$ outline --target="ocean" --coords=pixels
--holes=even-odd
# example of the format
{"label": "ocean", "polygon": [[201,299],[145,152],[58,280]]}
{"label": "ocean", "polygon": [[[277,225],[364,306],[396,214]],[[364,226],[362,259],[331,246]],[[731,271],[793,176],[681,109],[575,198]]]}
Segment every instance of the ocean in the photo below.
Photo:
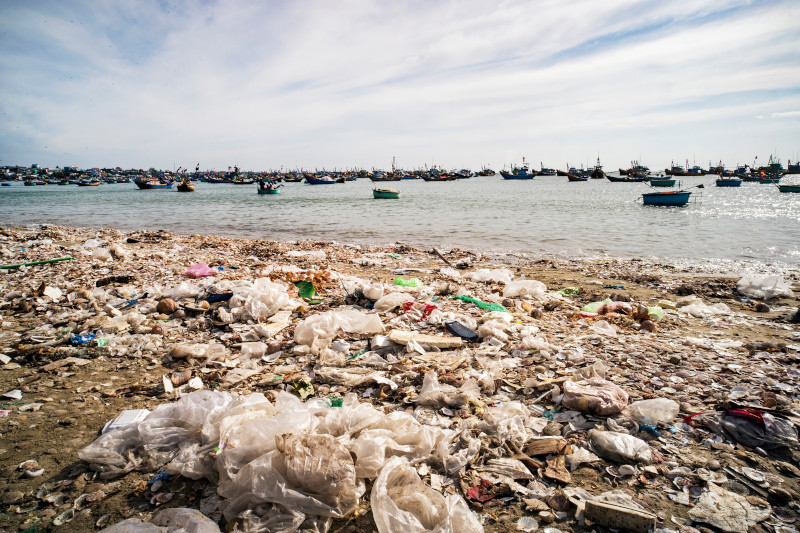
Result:
{"label": "ocean", "polygon": [[[612,183],[605,179],[569,183],[565,177],[540,177],[524,181],[503,180],[499,175],[446,182],[414,180],[375,184],[366,179],[333,185],[284,184],[279,195],[257,195],[256,186],[198,183],[194,193],[182,193],[172,190],[138,190],[134,184],[113,184],[90,187],[48,185],[0,187],[0,224],[19,226],[42,224],[82,227],[110,227],[127,231],[146,229],[188,234],[211,234],[285,241],[308,239],[365,245],[400,242],[415,246],[466,249],[524,254],[529,257],[653,259],[667,259],[671,264],[690,263],[783,272],[800,266],[800,194],[780,193],[775,185],[744,183],[738,188],[716,188],[713,176],[681,178],[682,188],[692,190],[691,202],[685,207],[643,206],[640,195],[653,190],[645,183]],[[400,189],[400,199],[373,200],[372,186]],[[797,176],[788,176],[783,181],[796,181]]]}

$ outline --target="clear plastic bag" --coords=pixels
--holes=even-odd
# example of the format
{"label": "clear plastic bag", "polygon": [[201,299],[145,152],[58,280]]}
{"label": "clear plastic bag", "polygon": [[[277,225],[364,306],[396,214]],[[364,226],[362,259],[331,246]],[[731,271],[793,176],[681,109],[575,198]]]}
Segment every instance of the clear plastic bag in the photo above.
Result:
{"label": "clear plastic bag", "polygon": [[653,461],[653,456],[652,451],[646,442],[638,438],[628,434],[608,431],[600,431],[596,429],[589,430],[589,438],[593,449],[599,456],[606,459],[623,463],[636,462],[648,464]]}
{"label": "clear plastic bag", "polygon": [[478,518],[469,508],[463,498],[457,495],[443,496],[423,483],[416,471],[404,458],[394,457],[387,462],[376,480],[371,493],[371,504],[373,516],[379,532],[386,533],[483,533],[483,528]]}
{"label": "clear plastic bag", "polygon": [[652,425],[660,423],[671,423],[677,416],[680,410],[680,405],[675,401],[665,398],[656,398],[654,399],[642,400],[631,403],[624,411],[623,415],[635,421],[640,424]]}
{"label": "clear plastic bag", "polygon": [[507,284],[503,290],[503,296],[508,298],[525,297],[539,299],[544,298],[548,289],[545,284],[539,281],[533,280],[514,280]]}
{"label": "clear plastic bag", "polygon": [[367,313],[353,308],[340,311],[327,311],[307,318],[295,327],[294,339],[298,344],[310,346],[319,349],[326,347],[341,332],[360,334],[375,334],[384,332],[384,327],[379,316],[375,313]]}
{"label": "clear plastic bag", "polygon": [[383,296],[375,302],[373,309],[381,314],[392,310],[402,305],[407,302],[414,302],[414,297],[407,293],[399,292],[393,292]]}
{"label": "clear plastic bag", "polygon": [[629,396],[622,388],[611,382],[601,378],[591,378],[585,381],[577,382],[568,381],[564,382],[564,392],[561,403],[564,407],[589,414],[607,416],[616,414],[622,411],[628,403]]}

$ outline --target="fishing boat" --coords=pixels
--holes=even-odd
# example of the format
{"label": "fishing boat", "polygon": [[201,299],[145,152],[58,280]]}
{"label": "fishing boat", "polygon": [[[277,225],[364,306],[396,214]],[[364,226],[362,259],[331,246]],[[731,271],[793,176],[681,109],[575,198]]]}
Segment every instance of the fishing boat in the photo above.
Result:
{"label": "fishing boat", "polygon": [[103,182],[99,181],[80,181],[79,183],[78,181],[78,186],[86,187],[87,186],[98,186]]}
{"label": "fishing boat", "polygon": [[140,179],[135,179],[134,184],[140,189],[168,189],[172,188],[173,183],[170,181],[160,181]]}
{"label": "fishing boat", "polygon": [[605,173],[598,157],[595,167],[591,170],[590,175],[591,179],[601,179],[606,177]]}
{"label": "fishing boat", "polygon": [[677,180],[671,179],[658,177],[650,180],[650,185],[654,187],[673,187]]}
{"label": "fishing boat", "polygon": [[766,174],[768,175],[762,175],[762,176],[758,181],[759,183],[766,184],[778,184],[780,181],[781,177],[776,175],[772,175]]}
{"label": "fishing boat", "polygon": [[7,182],[2,182],[4,183],[0,183],[0,186],[11,186],[11,183]]}
{"label": "fishing boat", "polygon": [[332,177],[327,175],[318,178],[308,174],[305,177],[307,183],[313,185],[323,185],[334,184],[338,181]]}
{"label": "fishing boat", "polygon": [[742,179],[737,178],[733,177],[726,178],[718,178],[716,181],[716,187],[740,187],[742,183]]}
{"label": "fishing boat", "polygon": [[649,181],[650,179],[649,175],[637,176],[632,176],[620,174],[621,175],[614,175],[611,173],[606,174],[606,178],[612,182],[622,182],[626,183],[643,182]]}
{"label": "fishing boat", "polygon": [[531,180],[535,177],[535,173],[530,172],[528,164],[524,163],[521,167],[512,166],[511,172],[508,172],[501,170],[500,173],[503,179],[510,180]]}
{"label": "fishing boat", "polygon": [[383,188],[377,189],[373,189],[373,198],[378,199],[399,199],[400,192],[395,189]]}
{"label": "fishing boat", "polygon": [[780,192],[785,193],[800,193],[800,184],[785,184],[781,185],[777,185]]}
{"label": "fishing boat", "polygon": [[687,204],[691,193],[690,191],[679,190],[681,191],[665,191],[648,193],[644,193],[642,196],[644,205],[665,206],[683,206]]}
{"label": "fishing boat", "polygon": [[257,192],[259,194],[280,194],[280,185],[275,183],[268,183],[263,181],[258,183]]}
{"label": "fishing boat", "polygon": [[176,189],[180,192],[193,192],[195,189],[195,185],[188,180],[189,179],[184,179],[181,183],[177,185]]}

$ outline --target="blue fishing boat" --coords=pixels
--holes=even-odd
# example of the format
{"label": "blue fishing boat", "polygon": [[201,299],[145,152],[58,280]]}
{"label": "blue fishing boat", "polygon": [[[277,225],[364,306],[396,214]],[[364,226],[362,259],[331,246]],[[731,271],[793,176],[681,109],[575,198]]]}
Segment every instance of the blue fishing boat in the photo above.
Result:
{"label": "blue fishing boat", "polygon": [[313,185],[322,185],[335,184],[339,181],[330,176],[324,176],[317,178],[307,174],[305,178],[307,183]]}
{"label": "blue fishing boat", "polygon": [[740,187],[742,183],[742,179],[736,178],[718,178],[716,181],[716,187]]}
{"label": "blue fishing boat", "polygon": [[134,180],[134,184],[140,189],[170,189],[173,185],[171,181],[164,181],[144,180],[138,179]]}
{"label": "blue fishing boat", "polygon": [[510,180],[531,180],[535,177],[536,173],[534,172],[530,172],[527,162],[520,167],[512,166],[512,172],[500,171],[501,176],[505,179]]}
{"label": "blue fishing boat", "polygon": [[687,204],[691,193],[690,191],[661,191],[663,192],[644,193],[642,196],[644,205],[667,206],[683,206]]}

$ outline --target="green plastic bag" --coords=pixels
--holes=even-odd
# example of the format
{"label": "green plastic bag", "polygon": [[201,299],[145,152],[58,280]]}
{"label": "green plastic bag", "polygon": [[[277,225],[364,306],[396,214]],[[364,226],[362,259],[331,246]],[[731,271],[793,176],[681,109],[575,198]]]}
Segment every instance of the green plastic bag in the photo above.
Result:
{"label": "green plastic bag", "polygon": [[653,320],[659,320],[663,319],[664,314],[663,309],[659,306],[654,306],[652,307],[648,307],[648,316]]}
{"label": "green plastic bag", "polygon": [[467,302],[473,303],[477,306],[482,309],[493,311],[504,312],[509,312],[505,307],[499,304],[490,302],[486,302],[473,298],[465,296],[456,296],[451,299],[456,299]]}
{"label": "green plastic bag", "polygon": [[567,295],[575,295],[579,294],[579,288],[575,287],[565,287],[563,288],[558,290],[554,292],[556,292],[566,296]]}
{"label": "green plastic bag", "polygon": [[309,299],[313,299],[316,293],[316,289],[312,283],[308,281],[301,281],[303,280],[294,282],[294,286],[298,289],[298,293],[301,298]]}
{"label": "green plastic bag", "polygon": [[608,298],[602,301],[594,302],[585,305],[581,310],[582,312],[587,313],[591,313],[596,314],[599,310],[601,306],[607,303],[611,303],[612,300]]}
{"label": "green plastic bag", "polygon": [[402,277],[397,277],[394,281],[395,285],[407,287],[419,287],[424,284],[417,278],[412,278],[406,279]]}

